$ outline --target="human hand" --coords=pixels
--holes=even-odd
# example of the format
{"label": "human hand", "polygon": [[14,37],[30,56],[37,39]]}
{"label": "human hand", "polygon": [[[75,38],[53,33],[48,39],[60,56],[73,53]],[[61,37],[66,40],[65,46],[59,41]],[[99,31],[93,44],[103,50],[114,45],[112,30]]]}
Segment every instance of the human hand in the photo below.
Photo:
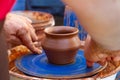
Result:
{"label": "human hand", "polygon": [[37,37],[35,33],[35,31],[32,26],[31,24],[31,20],[27,18],[20,15],[17,15],[12,13],[8,13],[8,16],[7,14],[6,19],[4,24],[4,28],[6,36],[6,38],[8,43],[11,44],[15,46],[22,44],[23,44],[28,47],[31,51],[37,53],[41,53],[41,50],[36,47],[35,48],[34,42],[38,41],[37,40]]}
{"label": "human hand", "polygon": [[110,53],[106,53],[109,52],[109,51],[103,51],[106,49],[98,49],[101,48],[97,46],[99,45],[96,45],[95,41],[90,38],[92,37],[88,36],[87,37],[85,44],[85,45],[84,49],[85,47],[84,52],[85,52],[84,55],[86,59],[87,65],[88,67],[92,67],[95,62],[100,64],[104,66],[105,66],[107,62],[107,65],[105,69],[100,72],[99,73],[97,76],[102,78],[107,77],[113,74],[114,74],[120,70],[120,55],[119,57],[120,51],[116,52],[117,51],[113,52],[115,51],[110,51],[111,52],[113,53],[108,54]]}
{"label": "human hand", "polygon": [[98,62],[99,64],[103,65],[107,62],[112,60],[113,61],[118,62],[116,61],[120,61],[120,51],[119,50],[117,51],[112,51],[104,49],[101,47],[100,48],[98,44],[95,44],[97,43],[93,40],[92,40],[90,36],[87,36],[87,38],[85,42],[85,48],[84,46],[85,50],[84,48],[85,54],[83,55],[85,55],[87,62],[88,66],[92,66],[94,62]]}

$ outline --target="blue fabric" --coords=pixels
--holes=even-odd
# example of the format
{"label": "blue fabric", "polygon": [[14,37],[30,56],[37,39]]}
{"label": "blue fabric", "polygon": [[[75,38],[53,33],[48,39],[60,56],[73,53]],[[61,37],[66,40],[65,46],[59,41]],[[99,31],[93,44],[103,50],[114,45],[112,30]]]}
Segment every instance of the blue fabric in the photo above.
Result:
{"label": "blue fabric", "polygon": [[21,10],[25,10],[25,0],[16,0],[16,2],[13,7],[12,10],[12,11]]}
{"label": "blue fabric", "polygon": [[68,26],[75,27],[79,29],[79,35],[78,33],[80,40],[85,40],[87,36],[87,33],[84,29],[80,24],[80,23],[77,18],[74,12],[73,11],[66,8],[65,10],[64,19],[64,26]]}
{"label": "blue fabric", "polygon": [[21,10],[27,10],[25,9],[29,10],[36,11],[41,11],[50,13],[54,15],[63,16],[64,14],[64,4],[60,1],[62,0],[16,0],[16,2],[12,10],[12,11]]}
{"label": "blue fabric", "polygon": [[64,6],[64,4],[60,1],[62,0],[29,0],[29,2],[30,2],[32,6]]}
{"label": "blue fabric", "polygon": [[41,11],[50,13],[54,15],[58,15],[63,16],[64,14],[64,4],[60,1],[62,0],[26,0],[26,8],[29,10],[37,11]]}

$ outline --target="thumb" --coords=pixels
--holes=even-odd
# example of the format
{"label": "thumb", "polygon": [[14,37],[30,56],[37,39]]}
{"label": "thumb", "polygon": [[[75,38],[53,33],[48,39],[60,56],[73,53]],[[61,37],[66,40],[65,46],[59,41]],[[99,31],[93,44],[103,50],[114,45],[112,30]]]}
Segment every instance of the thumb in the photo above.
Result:
{"label": "thumb", "polygon": [[98,63],[102,66],[104,66],[106,63],[106,58],[102,58],[104,59],[100,59],[99,61],[94,61],[96,62],[92,61],[86,60],[87,67],[91,67],[95,64],[93,63]]}
{"label": "thumb", "polygon": [[87,67],[92,67],[93,66],[94,62],[87,60],[86,61]]}

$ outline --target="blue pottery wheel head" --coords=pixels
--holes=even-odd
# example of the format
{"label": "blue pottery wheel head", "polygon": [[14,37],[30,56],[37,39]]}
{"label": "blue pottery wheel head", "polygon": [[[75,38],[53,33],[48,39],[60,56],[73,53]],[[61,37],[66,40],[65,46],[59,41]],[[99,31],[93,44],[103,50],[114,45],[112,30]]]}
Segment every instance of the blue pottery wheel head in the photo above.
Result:
{"label": "blue pottery wheel head", "polygon": [[16,67],[21,71],[28,75],[34,76],[36,77],[51,78],[77,78],[86,77],[94,75],[103,69],[103,67],[96,63],[92,66],[94,67],[88,68],[86,65],[86,61],[83,55],[84,53],[84,51],[80,50],[79,50],[76,56],[76,58],[75,62],[71,63],[72,64],[62,65],[56,65],[49,63],[46,56],[44,52],[43,53],[39,55],[35,54],[28,54],[23,56],[15,61]]}

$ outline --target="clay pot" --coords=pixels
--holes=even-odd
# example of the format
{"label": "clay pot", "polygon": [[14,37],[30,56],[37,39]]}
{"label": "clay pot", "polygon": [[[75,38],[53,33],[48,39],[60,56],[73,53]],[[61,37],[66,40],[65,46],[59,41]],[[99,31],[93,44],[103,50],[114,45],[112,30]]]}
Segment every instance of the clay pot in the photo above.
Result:
{"label": "clay pot", "polygon": [[56,26],[54,27],[49,27],[44,30],[45,34],[46,35],[41,44],[42,44],[42,47],[46,54],[48,59],[48,62],[55,64],[59,64],[60,65],[72,63],[75,61],[75,57],[79,48],[80,48],[80,41],[78,37],[78,32],[79,32],[77,28],[66,26],[68,27],[62,26]]}

